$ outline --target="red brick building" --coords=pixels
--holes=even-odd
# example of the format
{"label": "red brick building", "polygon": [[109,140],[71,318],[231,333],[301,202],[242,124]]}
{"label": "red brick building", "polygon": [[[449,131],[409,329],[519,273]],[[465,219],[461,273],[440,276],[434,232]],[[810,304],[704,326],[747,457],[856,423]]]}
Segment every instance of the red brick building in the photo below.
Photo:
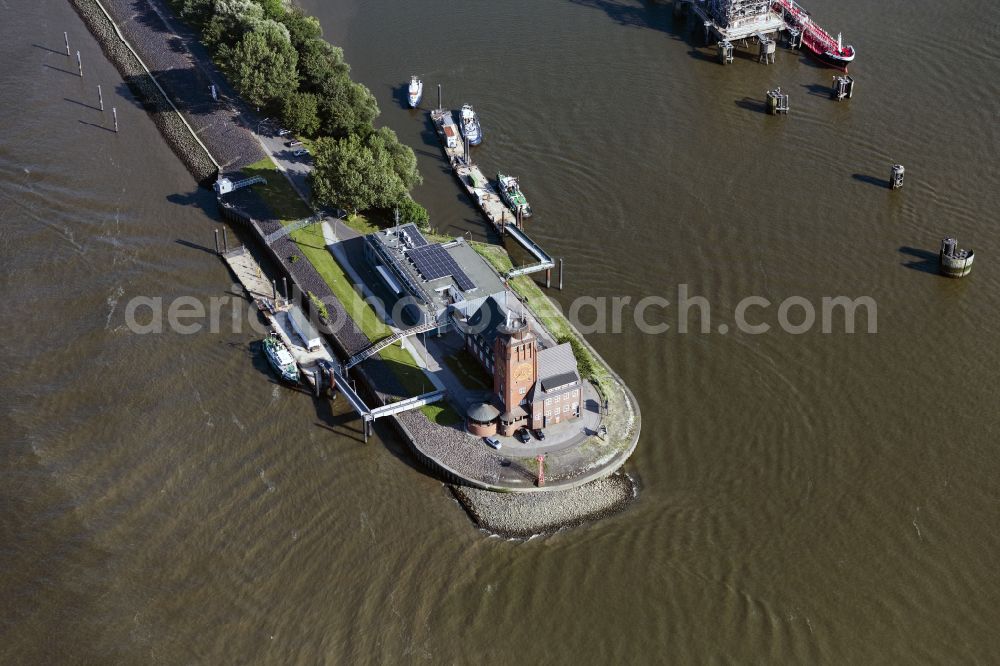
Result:
{"label": "red brick building", "polygon": [[[483,435],[497,432],[508,437],[523,427],[539,429],[581,416],[582,384],[571,346],[567,343],[547,348],[539,348],[537,336],[531,331],[527,317],[505,311],[491,295],[468,321],[466,328],[466,347],[493,377],[493,390],[497,404],[494,410],[484,409],[482,405],[473,405],[468,414],[468,427],[471,433]],[[486,420],[495,411],[500,414],[493,420]]]}

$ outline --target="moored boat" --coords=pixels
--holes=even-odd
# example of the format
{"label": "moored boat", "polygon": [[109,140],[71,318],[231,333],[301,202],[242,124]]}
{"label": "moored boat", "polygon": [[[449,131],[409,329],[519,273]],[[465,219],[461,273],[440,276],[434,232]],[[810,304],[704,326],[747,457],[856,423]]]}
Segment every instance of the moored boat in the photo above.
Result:
{"label": "moored boat", "polygon": [[809,14],[793,0],[775,0],[773,8],[782,15],[789,26],[800,31],[802,38],[802,45],[821,62],[835,68],[846,70],[848,65],[855,60],[856,53],[854,47],[849,45],[844,45],[840,34],[835,38],[818,25],[813,22]]}
{"label": "moored boat", "polygon": [[275,335],[272,334],[263,339],[263,344],[264,352],[269,364],[278,375],[281,380],[291,383],[298,383],[299,377],[298,368],[294,359],[284,343]]}
{"label": "moored boat", "polygon": [[460,114],[460,126],[463,137],[469,141],[470,145],[479,145],[482,141],[483,135],[479,119],[473,108],[469,103],[462,106]]}
{"label": "moored boat", "polygon": [[516,215],[520,211],[523,218],[531,217],[532,212],[525,196],[521,190],[518,181],[516,177],[502,174],[498,172],[497,177],[500,195],[502,199],[509,209]]}
{"label": "moored boat", "polygon": [[408,88],[408,103],[411,108],[416,108],[419,104],[422,98],[423,88],[423,82],[414,74],[411,78]]}

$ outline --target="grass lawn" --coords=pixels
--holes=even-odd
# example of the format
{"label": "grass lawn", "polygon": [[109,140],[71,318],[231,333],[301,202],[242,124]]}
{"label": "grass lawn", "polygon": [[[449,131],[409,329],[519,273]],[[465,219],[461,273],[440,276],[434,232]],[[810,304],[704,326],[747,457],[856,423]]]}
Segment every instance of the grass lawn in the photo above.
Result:
{"label": "grass lawn", "polygon": [[[391,331],[356,291],[344,271],[326,248],[321,224],[315,224],[292,232],[291,236],[304,256],[314,267],[363,333],[373,342],[391,335]],[[261,195],[275,214],[286,224],[313,214],[288,181],[268,157],[242,170],[249,175],[261,175],[267,179],[267,186],[255,186],[255,190]],[[408,351],[393,344],[378,355],[387,362],[400,383],[409,394],[416,395],[434,389],[423,370],[418,366]],[[461,417],[448,403],[426,405],[421,409],[429,419],[444,426],[460,422]],[[360,225],[368,224],[363,216],[354,216]]]}

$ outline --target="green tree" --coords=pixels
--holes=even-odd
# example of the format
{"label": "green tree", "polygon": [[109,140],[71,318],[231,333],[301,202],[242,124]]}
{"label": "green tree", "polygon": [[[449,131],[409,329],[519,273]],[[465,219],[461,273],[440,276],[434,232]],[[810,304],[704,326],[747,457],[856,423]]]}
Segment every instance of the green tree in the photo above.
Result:
{"label": "green tree", "polygon": [[400,142],[397,135],[391,128],[383,127],[375,131],[369,139],[369,143],[374,149],[385,153],[393,171],[398,177],[407,191],[423,182],[417,166],[415,154],[410,147]]}
{"label": "green tree", "polygon": [[213,10],[202,31],[203,40],[209,48],[219,49],[224,46],[233,46],[264,20],[264,12],[262,8],[250,0],[215,0]]}
{"label": "green tree", "polygon": [[350,134],[368,131],[379,112],[375,98],[366,86],[352,81],[347,75],[330,77],[324,81],[319,94],[319,111],[323,133],[336,137],[344,137]]}
{"label": "green tree", "polygon": [[262,106],[284,99],[298,88],[297,68],[297,53],[290,43],[287,30],[282,25],[270,20],[264,20],[232,47],[225,45],[220,48],[219,55],[222,66],[244,98],[252,104]]}
{"label": "green tree", "polygon": [[300,52],[310,40],[320,40],[322,33],[322,28],[317,18],[307,15],[298,8],[291,8],[279,20],[285,25],[289,32],[291,42]]}
{"label": "green tree", "polygon": [[190,23],[197,26],[203,26],[214,14],[215,0],[171,0],[171,4],[181,18]]}
{"label": "green tree", "polygon": [[[351,134],[341,139],[323,138],[317,142],[312,179],[314,198],[318,204],[335,206],[355,211],[377,208],[392,208],[407,198],[408,189],[421,180],[411,150],[400,144],[394,132],[386,127],[367,135]],[[410,160],[404,155],[408,150]]]}
{"label": "green tree", "polygon": [[401,199],[405,193],[405,188],[393,169],[387,154],[383,151],[374,150],[366,138],[355,133],[340,139],[322,138],[317,142],[312,179],[313,196],[318,204],[341,207],[355,212],[372,208],[388,208]]}
{"label": "green tree", "polygon": [[411,222],[417,225],[421,229],[429,229],[429,212],[421,205],[408,196],[406,196],[396,204],[395,208],[398,210],[401,222]]}
{"label": "green tree", "polygon": [[252,0],[262,8],[266,17],[276,21],[283,19],[287,12],[285,5],[283,0]]}
{"label": "green tree", "polygon": [[343,50],[319,38],[307,40],[299,48],[299,68],[300,78],[305,89],[311,92],[320,92],[328,80],[338,78],[349,79],[350,66],[344,61]]}
{"label": "green tree", "polygon": [[319,129],[320,123],[317,113],[318,106],[316,96],[310,93],[296,92],[290,94],[283,100],[282,109],[282,116],[285,126],[300,134],[313,137]]}

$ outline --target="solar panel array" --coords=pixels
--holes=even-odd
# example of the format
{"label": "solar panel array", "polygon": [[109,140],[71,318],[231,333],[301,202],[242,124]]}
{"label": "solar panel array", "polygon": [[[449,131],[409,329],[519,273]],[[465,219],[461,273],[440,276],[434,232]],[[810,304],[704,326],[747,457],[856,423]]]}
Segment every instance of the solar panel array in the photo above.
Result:
{"label": "solar panel array", "polygon": [[467,291],[477,288],[475,284],[465,273],[441,245],[435,244],[415,248],[407,252],[407,256],[412,260],[419,273],[428,281],[449,276],[454,279],[460,290]]}

